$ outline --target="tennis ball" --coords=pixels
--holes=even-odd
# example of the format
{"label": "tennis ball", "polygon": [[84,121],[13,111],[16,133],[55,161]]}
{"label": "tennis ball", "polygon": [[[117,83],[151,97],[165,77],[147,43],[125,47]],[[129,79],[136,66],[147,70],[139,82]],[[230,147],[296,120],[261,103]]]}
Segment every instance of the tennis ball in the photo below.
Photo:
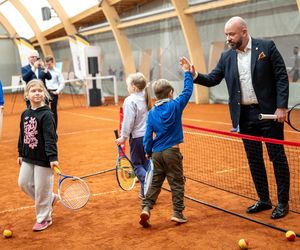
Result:
{"label": "tennis ball", "polygon": [[287,231],[285,235],[288,241],[294,241],[296,237],[296,234],[292,231]]}
{"label": "tennis ball", "polygon": [[5,229],[3,232],[3,236],[6,238],[11,238],[13,234],[14,233],[10,230],[9,229]]}
{"label": "tennis ball", "polygon": [[240,248],[243,249],[248,249],[249,241],[244,239],[240,239],[238,243]]}

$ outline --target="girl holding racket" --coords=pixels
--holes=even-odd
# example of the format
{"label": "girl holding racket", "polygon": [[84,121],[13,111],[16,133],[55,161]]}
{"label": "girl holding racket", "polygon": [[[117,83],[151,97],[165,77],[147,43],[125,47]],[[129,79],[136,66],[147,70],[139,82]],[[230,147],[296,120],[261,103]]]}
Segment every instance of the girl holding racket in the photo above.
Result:
{"label": "girl holding racket", "polygon": [[58,198],[58,196],[52,192],[54,179],[52,168],[58,166],[57,149],[57,137],[54,118],[51,110],[45,103],[45,99],[49,98],[49,94],[45,88],[42,80],[34,79],[29,82],[26,86],[24,94],[26,98],[30,101],[30,106],[21,115],[19,140],[18,143],[18,163],[21,167],[20,168],[18,183],[20,188],[35,201],[36,221],[33,227],[33,231],[41,231],[52,225],[52,210]]}
{"label": "girl holding racket", "polygon": [[147,171],[148,161],[145,156],[143,145],[143,139],[145,132],[145,127],[148,112],[151,108],[151,99],[149,90],[147,86],[147,82],[143,74],[138,72],[139,73],[130,74],[126,80],[127,88],[129,96],[125,98],[123,105],[123,109],[124,115],[121,132],[121,136],[116,140],[117,145],[121,145],[129,138],[130,150],[130,159],[133,165],[135,174],[137,177],[141,185],[140,194],[140,198],[144,198],[144,184],[145,176]]}

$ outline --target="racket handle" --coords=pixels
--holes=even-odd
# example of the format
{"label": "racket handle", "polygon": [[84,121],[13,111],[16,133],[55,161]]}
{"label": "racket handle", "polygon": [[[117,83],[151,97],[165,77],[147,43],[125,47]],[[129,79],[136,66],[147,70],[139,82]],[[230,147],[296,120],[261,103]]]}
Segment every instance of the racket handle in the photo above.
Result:
{"label": "racket handle", "polygon": [[56,174],[60,174],[61,172],[59,168],[55,166],[54,168],[53,166],[53,170],[54,170]]}
{"label": "racket handle", "polygon": [[119,138],[118,131],[119,130],[114,130],[115,136],[117,140]]}
{"label": "racket handle", "polygon": [[277,119],[277,115],[267,114],[259,114],[259,115],[258,119],[261,120],[273,120]]}

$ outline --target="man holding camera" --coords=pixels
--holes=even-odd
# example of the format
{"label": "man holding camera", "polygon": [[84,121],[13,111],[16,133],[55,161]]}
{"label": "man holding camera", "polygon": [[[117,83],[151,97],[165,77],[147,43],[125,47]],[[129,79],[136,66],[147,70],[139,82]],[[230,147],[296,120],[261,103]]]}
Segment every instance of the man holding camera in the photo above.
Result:
{"label": "man holding camera", "polygon": [[[39,58],[39,54],[37,50],[32,50],[29,55],[28,60],[29,60],[29,64],[21,68],[22,77],[26,84],[30,81],[34,79],[38,79],[42,80],[45,85],[45,79],[49,80],[52,78],[51,73],[45,67],[45,65],[43,61]],[[27,107],[29,107],[30,103],[26,100]]]}

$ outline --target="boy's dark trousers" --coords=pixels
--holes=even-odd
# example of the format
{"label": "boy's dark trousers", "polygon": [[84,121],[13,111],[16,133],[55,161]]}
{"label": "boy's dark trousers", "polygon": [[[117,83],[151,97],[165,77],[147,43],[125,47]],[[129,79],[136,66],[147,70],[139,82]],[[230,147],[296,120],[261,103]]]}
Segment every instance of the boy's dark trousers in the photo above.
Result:
{"label": "boy's dark trousers", "polygon": [[156,152],[152,154],[152,158],[154,166],[154,169],[152,183],[150,190],[149,190],[145,199],[142,203],[142,208],[146,207],[146,206],[152,209],[160,192],[163,183],[166,177],[168,182],[171,189],[172,195],[173,210],[180,212],[184,210],[184,187],[185,183],[184,179],[183,170],[182,160],[183,158],[179,148],[169,148],[160,152]]}

